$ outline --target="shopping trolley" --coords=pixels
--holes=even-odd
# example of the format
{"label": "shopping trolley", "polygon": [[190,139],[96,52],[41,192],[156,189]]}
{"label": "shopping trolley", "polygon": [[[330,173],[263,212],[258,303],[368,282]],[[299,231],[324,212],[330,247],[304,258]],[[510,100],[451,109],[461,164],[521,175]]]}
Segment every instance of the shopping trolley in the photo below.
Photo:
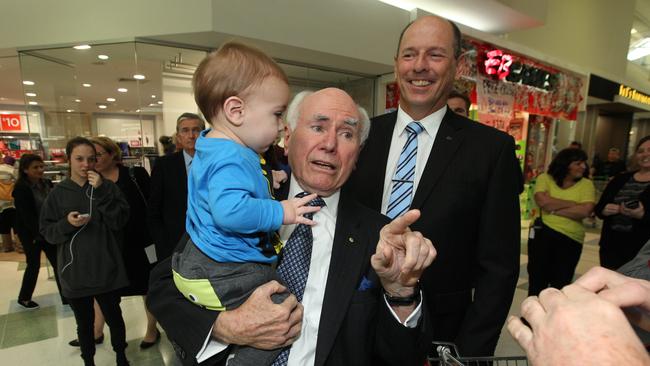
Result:
{"label": "shopping trolley", "polygon": [[434,341],[433,346],[438,356],[430,358],[428,359],[430,366],[527,366],[528,362],[526,356],[500,357],[460,357],[455,344],[447,342],[440,342]]}

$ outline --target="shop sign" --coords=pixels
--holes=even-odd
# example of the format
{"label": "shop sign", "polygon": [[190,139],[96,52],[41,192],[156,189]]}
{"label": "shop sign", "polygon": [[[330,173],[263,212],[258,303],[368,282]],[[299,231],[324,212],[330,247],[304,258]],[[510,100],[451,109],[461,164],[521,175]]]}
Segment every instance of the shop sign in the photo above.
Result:
{"label": "shop sign", "polygon": [[509,54],[505,54],[502,50],[495,50],[486,52],[487,58],[484,62],[486,74],[491,75],[498,75],[498,78],[501,80],[505,79],[510,73],[510,67],[513,62],[513,56]]}
{"label": "shop sign", "polygon": [[525,63],[521,61],[517,61],[514,56],[499,49],[493,49],[495,50],[485,51],[486,58],[484,62],[484,72],[488,75],[497,75],[499,80],[505,80],[513,83],[517,83],[547,91],[553,90],[556,86],[557,82],[556,76],[552,73],[534,65]]}
{"label": "shop sign", "polygon": [[22,125],[21,121],[20,114],[2,114],[0,117],[1,124],[0,125],[0,129],[3,131],[22,131]]}
{"label": "shop sign", "polygon": [[619,95],[621,96],[643,104],[650,105],[650,96],[649,96],[634,89],[621,84],[619,88]]}

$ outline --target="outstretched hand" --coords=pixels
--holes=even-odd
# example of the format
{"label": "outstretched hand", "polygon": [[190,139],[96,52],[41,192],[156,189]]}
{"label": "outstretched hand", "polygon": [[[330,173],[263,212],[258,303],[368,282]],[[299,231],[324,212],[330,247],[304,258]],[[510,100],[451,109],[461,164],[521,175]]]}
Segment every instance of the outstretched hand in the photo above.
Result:
{"label": "outstretched hand", "polygon": [[409,228],[420,216],[420,210],[410,210],[402,216],[395,219],[381,229],[379,241],[376,248],[376,252],[371,258],[371,264],[381,281],[384,290],[391,294],[395,294],[401,296],[405,295],[404,290],[411,293],[425,268],[429,266],[436,257],[436,252],[431,241],[423,236],[420,232],[413,232]]}

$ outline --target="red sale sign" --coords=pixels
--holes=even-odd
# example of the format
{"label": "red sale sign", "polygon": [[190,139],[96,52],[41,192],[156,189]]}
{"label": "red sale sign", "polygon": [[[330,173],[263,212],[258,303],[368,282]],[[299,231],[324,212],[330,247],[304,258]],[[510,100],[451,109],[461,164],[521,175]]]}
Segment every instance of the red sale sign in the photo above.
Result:
{"label": "red sale sign", "polygon": [[1,130],[6,131],[22,131],[22,126],[21,119],[19,114],[2,114],[0,117],[1,125]]}

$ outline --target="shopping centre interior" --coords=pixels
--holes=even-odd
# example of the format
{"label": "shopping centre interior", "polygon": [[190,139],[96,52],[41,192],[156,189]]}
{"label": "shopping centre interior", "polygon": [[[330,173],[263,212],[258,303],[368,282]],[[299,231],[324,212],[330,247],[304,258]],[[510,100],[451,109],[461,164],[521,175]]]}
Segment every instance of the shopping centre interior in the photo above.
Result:
{"label": "shopping centre interior", "polygon": [[[190,87],[193,73],[206,54],[231,39],[257,46],[275,59],[288,76],[292,96],[301,91],[333,86],[345,90],[373,117],[395,109],[399,104],[392,64],[400,31],[419,16],[433,14],[455,21],[464,33],[456,87],[472,98],[470,118],[512,134],[517,144],[517,153],[527,184],[521,197],[522,237],[521,273],[511,311],[515,315],[527,291],[527,226],[536,209],[531,197],[533,179],[547,167],[555,153],[577,140],[590,158],[605,157],[612,146],[620,150],[624,160],[632,155],[639,138],[650,134],[650,0],[453,0],[284,0],[280,1],[244,0],[118,0],[107,2],[72,0],[54,1],[3,1],[0,28],[0,153],[17,158],[26,152],[41,155],[46,162],[46,175],[58,182],[67,172],[64,149],[66,141],[75,136],[108,136],[120,144],[126,165],[149,168],[150,157],[162,154],[159,137],[175,133],[177,116],[185,112],[199,113]],[[66,365],[79,363],[79,350],[66,344],[76,336],[73,312],[61,304],[45,257],[34,297],[41,307],[38,311],[24,311],[15,302],[25,265],[21,253],[0,253],[0,349],[1,363],[29,365]],[[165,336],[155,347],[145,350],[138,349],[146,325],[141,297],[126,297],[121,304],[127,326],[128,355],[132,365],[181,365]],[[590,222],[576,276],[598,264],[599,221]],[[496,352],[498,356],[523,356],[523,351],[504,329]],[[113,364],[113,355],[108,341],[97,348],[97,365]]]}

